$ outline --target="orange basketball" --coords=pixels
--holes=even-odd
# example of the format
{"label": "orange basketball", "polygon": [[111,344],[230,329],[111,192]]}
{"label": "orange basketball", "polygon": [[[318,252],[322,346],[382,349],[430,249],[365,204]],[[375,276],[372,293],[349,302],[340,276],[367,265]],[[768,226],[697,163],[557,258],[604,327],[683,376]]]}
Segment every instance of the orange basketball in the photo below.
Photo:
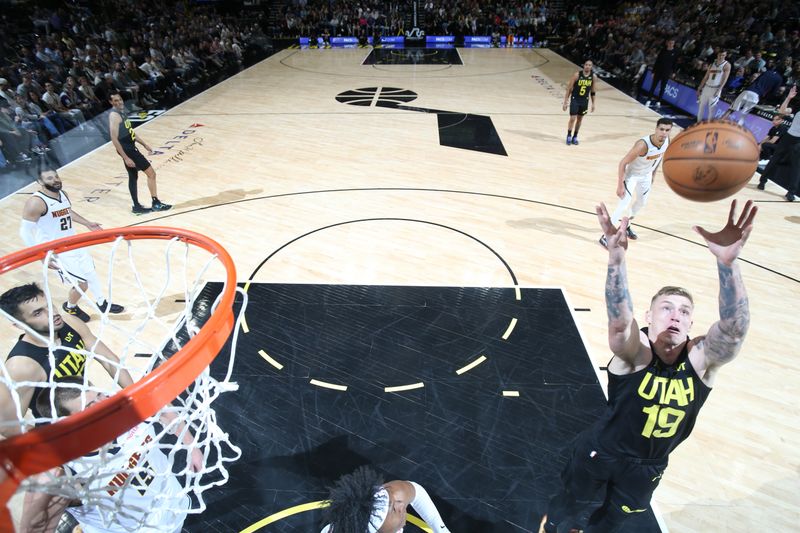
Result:
{"label": "orange basketball", "polygon": [[702,122],[689,127],[674,138],[665,153],[663,160],[663,172],[667,183],[674,192],[689,200],[704,202],[714,201],[729,197],[741,189],[752,177],[757,167],[759,154],[759,147],[753,135],[746,129],[732,122],[715,120]]}

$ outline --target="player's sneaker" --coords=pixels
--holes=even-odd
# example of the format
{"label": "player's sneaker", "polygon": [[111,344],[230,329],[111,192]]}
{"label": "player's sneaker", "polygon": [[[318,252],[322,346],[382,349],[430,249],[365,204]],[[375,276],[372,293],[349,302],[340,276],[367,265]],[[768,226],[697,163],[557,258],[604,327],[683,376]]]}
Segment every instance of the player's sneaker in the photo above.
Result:
{"label": "player's sneaker", "polygon": [[572,143],[572,137],[569,135],[567,135],[566,140],[566,145],[571,145]]}
{"label": "player's sneaker", "polygon": [[766,182],[762,181],[759,181],[758,186],[757,184],[757,189],[761,190],[765,190],[765,188]]}
{"label": "player's sneaker", "polygon": [[73,307],[69,307],[65,301],[62,307],[63,311],[68,314],[76,317],[84,322],[90,322],[90,316],[78,306],[76,305]]}
{"label": "player's sneaker", "polygon": [[165,204],[159,200],[155,200],[152,204],[152,208],[151,206],[152,211],[166,211],[172,208],[173,206],[169,204]]}
{"label": "player's sneaker", "polygon": [[577,136],[573,136],[572,140],[572,144],[575,145],[579,145],[579,141]]}
{"label": "player's sneaker", "polygon": [[626,230],[627,237],[630,239],[634,240],[638,239],[638,235],[634,232],[630,226],[628,226]]}
{"label": "player's sneaker", "polygon": [[150,208],[147,208],[139,204],[137,204],[132,207],[132,213],[139,215],[149,213],[152,211]]}
{"label": "player's sneaker", "polygon": [[794,202],[795,200],[795,196],[793,193],[789,192],[783,197],[789,202]]}
{"label": "player's sneaker", "polygon": [[608,248],[608,244],[607,239],[605,235],[602,235],[599,240],[599,242],[604,248]]}
{"label": "player's sneaker", "polygon": [[112,303],[109,308],[108,301],[104,301],[102,304],[98,304],[98,307],[101,312],[105,312],[108,307],[108,313],[114,314],[118,314],[124,312],[124,307],[120,305]]}

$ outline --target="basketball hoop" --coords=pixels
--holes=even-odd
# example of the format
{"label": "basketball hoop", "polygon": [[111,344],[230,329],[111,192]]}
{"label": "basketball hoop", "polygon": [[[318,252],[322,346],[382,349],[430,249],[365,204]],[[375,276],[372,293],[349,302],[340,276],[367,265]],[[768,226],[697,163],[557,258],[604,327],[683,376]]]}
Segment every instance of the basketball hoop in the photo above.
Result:
{"label": "basketball hoop", "polygon": [[[216,481],[184,489],[201,502],[194,507],[205,509],[200,493],[207,488],[224,483],[228,477],[223,462],[237,459],[241,453],[216,424],[215,414],[209,405],[219,394],[237,388],[230,381],[238,329],[234,332],[226,377],[220,381],[210,377],[209,366],[225,344],[234,326],[234,303],[237,291],[243,296],[237,320],[242,318],[247,295],[237,288],[235,265],[226,250],[214,240],[192,231],[162,227],[134,227],[88,232],[28,248],[0,258],[0,276],[41,260],[45,294],[49,297],[47,265],[52,255],[81,248],[112,244],[109,260],[108,284],[111,288],[115,250],[121,245],[127,245],[134,278],[142,288],[131,250],[134,242],[144,240],[166,249],[167,278],[180,278],[169,267],[172,246],[185,247],[184,261],[188,263],[189,247],[204,249],[210,256],[197,278],[190,279],[184,262],[183,283],[186,295],[183,309],[175,320],[188,332],[188,342],[179,342],[174,331],[155,343],[151,362],[143,369],[144,375],[128,387],[82,411],[0,441],[0,531],[13,531],[13,522],[6,504],[25,478],[48,471],[100,448],[165,409],[174,412],[187,411],[187,425],[204,437],[196,446],[207,446],[204,456],[207,462],[217,461],[208,471],[215,471]],[[206,282],[201,279],[211,264],[224,267],[224,284],[210,311],[206,305],[207,319],[198,330],[193,316],[195,299]],[[154,299],[144,295],[145,318],[129,334],[126,350],[140,340],[136,338],[148,320],[158,321],[154,311],[164,296],[167,281]],[[102,340],[101,333],[114,330],[105,312],[96,337]],[[170,405],[182,393],[203,395],[200,399],[179,401],[180,406]],[[170,342],[177,350],[173,355],[163,354]],[[52,338],[53,311],[51,303],[49,312]],[[51,493],[53,486],[37,489]],[[38,490],[26,484],[24,490]],[[20,420],[22,431],[28,426]],[[205,408],[211,413],[196,413]],[[148,264],[156,262],[148,255]]]}

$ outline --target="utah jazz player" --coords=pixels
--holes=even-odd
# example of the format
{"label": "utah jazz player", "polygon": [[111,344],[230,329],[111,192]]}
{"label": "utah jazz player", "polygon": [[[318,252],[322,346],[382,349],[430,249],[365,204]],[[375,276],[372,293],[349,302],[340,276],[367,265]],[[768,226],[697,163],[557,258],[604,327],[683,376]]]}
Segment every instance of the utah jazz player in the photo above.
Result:
{"label": "utah jazz player", "polygon": [[[124,115],[124,103],[122,97],[118,92],[110,95],[109,101],[113,107],[109,117],[109,129],[111,140],[117,152],[122,158],[129,176],[129,191],[133,202],[132,213],[141,214],[153,211],[168,211],[172,206],[161,202],[157,197],[156,174],[151,164],[138,150],[135,145],[137,141],[152,155],[152,149],[134,131],[129,121]],[[137,183],[139,170],[144,171],[147,177],[147,183],[152,199],[151,209],[141,205],[138,200],[138,190]]]}
{"label": "utah jazz player", "polygon": [[[83,377],[86,365],[87,348],[100,356],[96,360],[122,388],[134,383],[128,371],[120,367],[119,359],[103,342],[98,340],[86,324],[74,316],[67,314],[63,316],[56,312],[37,283],[29,283],[9,289],[0,296],[0,308],[31,330],[25,330],[7,357],[4,368],[9,381],[0,384],[0,434],[6,437],[21,432],[22,426],[15,424],[4,424],[18,419],[18,413],[24,416],[30,405],[35,416],[39,416],[36,406],[36,398],[45,389],[36,385],[52,380],[57,382],[70,377]],[[14,391],[6,383],[20,384]],[[48,338],[53,339],[49,346]],[[14,324],[21,329],[22,325]]]}
{"label": "utah jazz player", "polygon": [[698,413],[710,392],[719,369],[734,359],[742,346],[750,321],[748,301],[737,259],[752,229],[757,210],[749,200],[740,217],[735,221],[736,200],[733,200],[726,227],[713,234],[699,227],[694,228],[704,239],[716,259],[720,283],[719,302],[720,319],[702,336],[690,338],[689,331],[692,325],[693,301],[687,290],[677,287],[664,287],[656,293],[645,316],[647,326],[640,330],[634,317],[625,264],[628,219],[624,218],[619,228],[614,227],[606,207],[601,204],[596,211],[608,245],[609,258],[605,291],[609,331],[609,344],[613,357],[608,365],[608,408],[595,424],[579,435],[563,473],[561,490],[551,501],[541,529],[547,533],[582,527],[589,520],[584,533],[615,532],[629,518],[645,511],[667,465],[669,453],[691,434]]}
{"label": "utah jazz player", "polygon": [[592,72],[593,64],[591,60],[587,60],[583,65],[583,69],[574,74],[568,83],[563,103],[562,110],[566,111],[568,104],[570,111],[570,115],[566,140],[567,145],[573,144],[578,145],[578,134],[582,121],[583,117],[589,110],[589,99],[591,96],[591,112],[594,112],[595,106],[594,73]]}

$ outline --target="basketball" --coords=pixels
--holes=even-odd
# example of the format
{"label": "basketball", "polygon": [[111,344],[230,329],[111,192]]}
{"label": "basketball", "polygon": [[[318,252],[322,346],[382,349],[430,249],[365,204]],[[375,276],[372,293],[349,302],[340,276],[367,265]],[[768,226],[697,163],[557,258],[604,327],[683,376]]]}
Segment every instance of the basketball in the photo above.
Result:
{"label": "basketball", "polygon": [[693,201],[710,202],[729,197],[744,187],[752,177],[757,168],[759,152],[759,147],[752,133],[735,123],[727,121],[705,121],[689,127],[674,138],[665,152],[663,162],[663,171],[666,182],[673,191],[682,197]]}

